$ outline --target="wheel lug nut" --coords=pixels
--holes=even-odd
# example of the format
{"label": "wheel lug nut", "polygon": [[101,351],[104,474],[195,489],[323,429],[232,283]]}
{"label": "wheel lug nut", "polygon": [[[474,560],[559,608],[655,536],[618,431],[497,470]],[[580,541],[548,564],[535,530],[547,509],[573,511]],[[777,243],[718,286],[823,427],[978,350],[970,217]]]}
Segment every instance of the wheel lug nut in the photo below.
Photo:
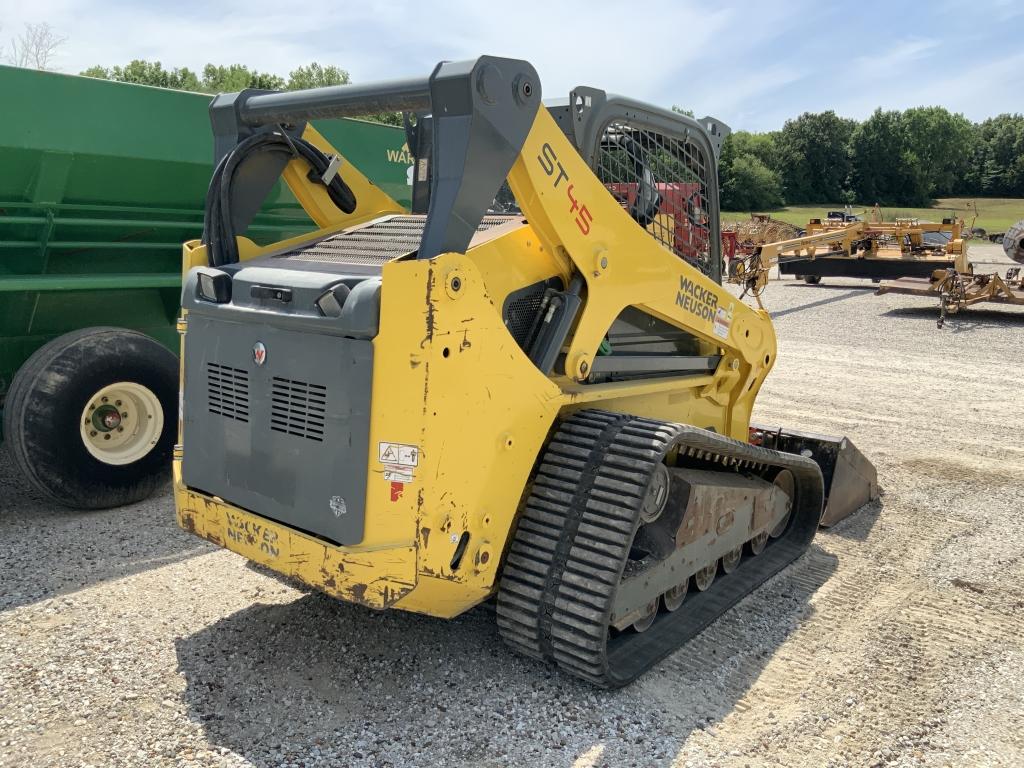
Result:
{"label": "wheel lug nut", "polygon": [[122,412],[121,416],[123,417],[121,418],[126,418],[128,417],[128,413],[126,412]]}
{"label": "wheel lug nut", "polygon": [[111,435],[109,433],[104,435],[104,439],[106,440],[110,440],[111,439]]}
{"label": "wheel lug nut", "polygon": [[124,431],[123,427],[118,427],[117,430],[118,432],[122,432]]}
{"label": "wheel lug nut", "polygon": [[90,436],[94,437],[97,435],[97,431],[93,430],[91,431],[90,432]]}
{"label": "wheel lug nut", "polygon": [[122,401],[118,400],[116,402],[115,400],[115,405],[119,407],[122,405]]}
{"label": "wheel lug nut", "polygon": [[106,403],[108,402],[108,398],[105,396],[104,396],[101,398],[101,402]]}

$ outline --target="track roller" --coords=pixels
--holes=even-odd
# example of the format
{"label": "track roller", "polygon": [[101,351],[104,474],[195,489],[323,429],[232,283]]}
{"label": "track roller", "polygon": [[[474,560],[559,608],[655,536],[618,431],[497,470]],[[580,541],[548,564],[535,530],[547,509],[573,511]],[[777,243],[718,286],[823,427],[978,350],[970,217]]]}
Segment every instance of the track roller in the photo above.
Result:
{"label": "track roller", "polygon": [[671,588],[663,594],[662,599],[664,607],[668,612],[673,612],[682,606],[688,591],[689,578],[686,581]]}
{"label": "track roller", "polygon": [[718,568],[718,560],[697,571],[694,575],[694,580],[698,591],[703,592],[709,589],[713,582],[717,574]]}
{"label": "track roller", "polygon": [[739,564],[742,557],[743,549],[743,544],[729,551],[729,552],[721,558],[721,563],[722,571],[726,574],[732,573]]}

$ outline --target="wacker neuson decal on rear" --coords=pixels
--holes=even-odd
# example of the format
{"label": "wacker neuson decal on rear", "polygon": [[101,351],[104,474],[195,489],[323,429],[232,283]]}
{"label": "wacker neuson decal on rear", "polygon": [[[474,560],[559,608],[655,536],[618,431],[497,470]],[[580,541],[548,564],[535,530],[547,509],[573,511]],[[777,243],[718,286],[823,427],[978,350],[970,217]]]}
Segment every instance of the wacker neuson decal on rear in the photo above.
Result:
{"label": "wacker neuson decal on rear", "polygon": [[718,301],[717,295],[712,291],[703,287],[686,277],[680,277],[680,285],[676,299],[676,305],[704,320],[710,321],[715,317]]}

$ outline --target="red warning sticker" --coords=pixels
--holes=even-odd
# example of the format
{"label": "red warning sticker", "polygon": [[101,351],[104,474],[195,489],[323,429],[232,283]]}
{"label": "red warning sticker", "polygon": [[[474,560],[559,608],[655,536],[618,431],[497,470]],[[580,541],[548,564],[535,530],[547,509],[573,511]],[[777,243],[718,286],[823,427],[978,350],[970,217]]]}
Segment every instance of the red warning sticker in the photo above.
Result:
{"label": "red warning sticker", "polygon": [[392,481],[390,484],[390,502],[397,502],[402,497],[404,489],[404,484],[401,482]]}

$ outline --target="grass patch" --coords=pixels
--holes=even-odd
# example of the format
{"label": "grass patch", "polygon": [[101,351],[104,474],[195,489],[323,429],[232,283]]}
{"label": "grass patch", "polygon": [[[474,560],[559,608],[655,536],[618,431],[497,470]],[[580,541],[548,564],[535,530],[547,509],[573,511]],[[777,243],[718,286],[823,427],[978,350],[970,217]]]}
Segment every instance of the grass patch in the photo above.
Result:
{"label": "grass patch", "polygon": [[[938,221],[945,217],[961,216],[969,227],[974,216],[973,205],[977,204],[978,215],[974,226],[983,228],[990,233],[1004,231],[1018,221],[1024,219],[1024,198],[947,198],[938,200],[933,208],[882,207],[883,220],[890,221],[898,217],[916,217],[922,220]],[[819,204],[814,205],[790,206],[776,210],[759,212],[769,213],[773,217],[801,227],[806,226],[810,218],[823,218],[828,210],[843,210],[843,204]],[[721,216],[722,222],[749,219],[749,212],[723,212]],[[871,206],[853,205],[853,211],[867,219],[871,212]]]}

